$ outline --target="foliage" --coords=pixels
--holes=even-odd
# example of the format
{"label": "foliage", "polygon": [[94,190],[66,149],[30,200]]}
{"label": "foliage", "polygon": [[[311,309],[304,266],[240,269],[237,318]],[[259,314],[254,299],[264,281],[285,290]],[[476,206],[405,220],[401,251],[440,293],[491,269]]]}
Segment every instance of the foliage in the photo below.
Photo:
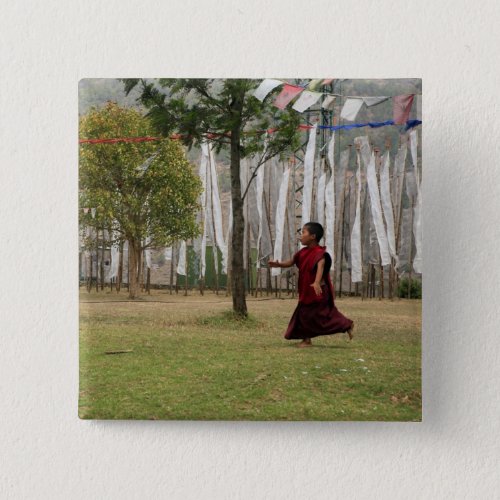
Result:
{"label": "foliage", "polygon": [[[96,207],[95,220],[90,213],[84,214],[80,211],[82,223],[117,231],[120,239],[144,240],[147,235],[151,237],[150,247],[169,245],[176,239],[185,239],[196,236],[199,230],[195,220],[198,196],[201,191],[201,183],[186,158],[181,145],[168,139],[153,142],[101,144],[80,144],[80,207]],[[150,123],[138,111],[119,107],[116,103],[110,102],[101,109],[94,108],[80,120],[80,137],[85,139],[148,136],[154,133]]]}
{"label": "foliage", "polygon": [[[410,299],[422,299],[422,283],[418,280],[412,278],[410,286]],[[398,297],[403,298],[408,298],[408,289],[410,281],[409,278],[402,278],[399,282],[397,293]]]}

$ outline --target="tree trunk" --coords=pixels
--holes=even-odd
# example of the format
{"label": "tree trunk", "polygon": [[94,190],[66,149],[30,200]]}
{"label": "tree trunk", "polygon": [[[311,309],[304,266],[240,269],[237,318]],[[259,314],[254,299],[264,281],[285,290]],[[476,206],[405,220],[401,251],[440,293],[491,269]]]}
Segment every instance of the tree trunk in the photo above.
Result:
{"label": "tree trunk", "polygon": [[231,108],[234,116],[234,120],[231,132],[230,171],[231,169],[231,191],[233,214],[232,250],[231,261],[231,273],[232,277],[231,284],[233,308],[234,313],[240,316],[246,317],[248,313],[246,304],[244,274],[243,256],[244,234],[243,202],[241,193],[240,172],[240,138],[241,116],[243,105],[244,91],[233,96],[233,100]]}
{"label": "tree trunk", "polygon": [[129,240],[129,299],[135,299],[138,294],[139,275],[140,257],[141,248],[140,247],[140,242],[136,240]]}

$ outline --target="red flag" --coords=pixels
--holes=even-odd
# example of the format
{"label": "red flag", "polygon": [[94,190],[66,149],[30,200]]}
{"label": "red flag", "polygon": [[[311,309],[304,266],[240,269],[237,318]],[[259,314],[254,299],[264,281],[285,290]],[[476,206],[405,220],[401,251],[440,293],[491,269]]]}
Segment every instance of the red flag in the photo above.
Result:
{"label": "red flag", "polygon": [[393,119],[395,124],[403,124],[408,121],[414,97],[414,94],[408,95],[401,95],[393,97]]}
{"label": "red flag", "polygon": [[302,87],[292,86],[294,85],[285,84],[281,92],[277,97],[273,104],[280,109],[284,109],[291,100],[304,90]]}

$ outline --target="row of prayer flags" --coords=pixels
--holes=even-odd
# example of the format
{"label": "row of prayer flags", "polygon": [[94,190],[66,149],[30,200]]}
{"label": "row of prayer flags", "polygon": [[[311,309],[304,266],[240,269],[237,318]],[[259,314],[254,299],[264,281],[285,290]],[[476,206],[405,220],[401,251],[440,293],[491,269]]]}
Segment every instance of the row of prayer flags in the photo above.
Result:
{"label": "row of prayer flags", "polygon": [[[334,79],[319,79],[311,80],[307,88],[300,86],[294,85],[275,79],[264,79],[254,93],[254,96],[262,102],[269,93],[280,85],[284,86],[272,104],[278,108],[283,110],[293,99],[298,98],[293,105],[292,108],[301,113],[317,103],[321,96],[326,96],[321,107],[329,110],[333,109],[336,96],[328,93],[319,92],[315,90],[320,86],[330,84]],[[379,104],[391,98],[390,96],[361,96],[359,97],[348,97],[343,105],[340,116],[342,118],[349,121],[354,121],[359,111],[364,104],[369,107]],[[396,125],[403,124],[407,122],[409,118],[414,98],[414,94],[392,96],[393,104],[393,120]]]}

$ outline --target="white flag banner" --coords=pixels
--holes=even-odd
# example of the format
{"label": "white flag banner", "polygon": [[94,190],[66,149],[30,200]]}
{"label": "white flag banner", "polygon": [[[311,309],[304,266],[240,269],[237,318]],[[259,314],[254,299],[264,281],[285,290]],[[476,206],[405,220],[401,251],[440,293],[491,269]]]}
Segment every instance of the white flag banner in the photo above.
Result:
{"label": "white flag banner", "polygon": [[418,139],[417,130],[413,129],[410,133],[410,148],[413,166],[412,169],[414,173],[414,177],[416,186],[416,200],[414,208],[413,229],[416,252],[413,263],[413,268],[415,272],[421,274],[422,272],[422,231],[421,208],[421,191],[420,180],[417,157]]}
{"label": "white flag banner", "polygon": [[115,242],[111,247],[111,263],[108,275],[108,279],[116,278],[118,274],[120,254],[118,241],[116,241],[118,237],[118,233],[115,231],[112,232],[112,238]]}
{"label": "white flag banner", "polygon": [[405,141],[400,147],[396,155],[395,163],[394,167],[393,190],[393,205],[395,209],[396,219],[396,226],[399,226],[399,221],[401,204],[403,184],[404,180],[404,173],[405,165],[407,154],[407,145]]}
{"label": "white flag banner", "polygon": [[256,197],[258,217],[258,226],[257,251],[257,268],[260,268],[260,261],[263,256],[261,255],[260,244],[262,236],[263,230],[263,194],[264,172],[264,168],[266,164],[264,163],[258,168],[256,182]]}
{"label": "white flag banner", "polygon": [[255,91],[253,95],[262,102],[265,98],[272,90],[280,85],[284,84],[284,82],[279,80],[271,79],[264,79]]}
{"label": "white flag banner", "polygon": [[[150,269],[151,269],[152,261],[152,251],[150,248],[146,248],[144,252],[145,253],[145,257],[146,267]],[[150,244],[151,242],[151,238],[152,237],[148,236],[145,241],[146,246]]]}
{"label": "white flag banner", "polygon": [[324,228],[325,222],[324,218],[325,210],[325,193],[326,177],[326,173],[323,171],[319,178],[318,183],[316,203],[317,222],[321,224]]}
{"label": "white flag banner", "polygon": [[[288,187],[290,168],[287,168],[283,174],[282,180],[279,193],[279,197],[277,206],[275,226],[276,228],[276,236],[274,248],[274,259],[279,261],[282,259],[285,224],[285,217],[288,198]],[[281,268],[272,268],[271,271],[272,276],[279,276],[281,272]]]}
{"label": "white flag banner", "polygon": [[416,253],[414,259],[413,264],[413,268],[415,272],[421,274],[422,272],[422,231],[421,208],[421,190],[419,189],[416,202],[414,209],[414,225],[413,230],[415,238]]}
{"label": "white flag banner", "polygon": [[225,242],[223,233],[222,216],[221,203],[219,193],[216,169],[215,160],[212,147],[210,145],[209,150],[209,160],[211,172],[211,176],[212,206],[214,222],[214,228],[216,243],[222,254],[222,273],[227,275],[227,248]]}
{"label": "white flag banner", "polygon": [[387,96],[375,96],[371,97],[363,97],[363,100],[366,105],[370,107],[371,106],[376,105],[389,99],[389,97]]}
{"label": "white flag banner", "polygon": [[164,248],[164,256],[166,260],[172,260],[172,248],[171,246]]}
{"label": "white flag banner", "polygon": [[304,180],[302,200],[302,226],[308,222],[310,222],[310,215],[312,200],[312,194],[314,170],[314,165],[316,142],[316,137],[317,125],[314,125],[310,130],[309,138],[304,159]]}
{"label": "white flag banner", "polygon": [[350,121],[354,121],[360,109],[364,102],[362,98],[347,98],[342,109],[340,117]]}
{"label": "white flag banner", "polygon": [[386,232],[382,216],[382,211],[375,167],[375,156],[373,152],[367,168],[367,182],[371,204],[371,212],[379,246],[382,266],[390,264],[391,260]]}
{"label": "white flag banner", "polygon": [[203,227],[200,244],[200,277],[202,280],[205,276],[206,270],[206,250],[208,229],[207,225],[212,222],[208,219],[207,214],[211,214],[211,206],[207,212],[207,203],[210,203],[211,196],[207,196],[207,170],[209,158],[209,151],[207,142],[203,142],[201,145],[201,155],[199,173],[200,178],[202,182],[202,192],[200,195],[201,215],[203,223]]}
{"label": "white flag banner", "polygon": [[332,266],[331,270],[334,270],[334,263],[335,259],[334,254],[334,249],[335,205],[334,171],[333,170],[325,189],[325,243],[327,248],[327,252],[329,253],[332,259]]}
{"label": "white flag banner", "polygon": [[325,220],[326,224],[325,231],[325,242],[328,252],[332,258],[332,271],[334,268],[334,263],[335,259],[334,252],[335,217],[335,170],[334,166],[335,134],[333,131],[328,146],[327,153],[327,157],[331,171],[331,176],[325,188]]}
{"label": "white flag banner", "polygon": [[91,212],[92,218],[95,218],[96,212],[96,208],[91,208]]}
{"label": "white flag banner", "polygon": [[336,97],[332,95],[327,95],[322,104],[322,108],[329,110],[333,110],[334,109],[335,101]]}
{"label": "white flag banner", "polygon": [[359,151],[357,151],[357,166],[356,179],[357,183],[356,196],[356,211],[355,218],[351,235],[351,279],[353,283],[362,282],[362,266],[361,243],[361,211],[360,207],[361,189],[361,177],[360,172],[361,168],[361,164]]}
{"label": "white flag banner", "polygon": [[299,98],[292,107],[295,111],[302,112],[304,111],[316,103],[323,94],[319,92],[314,92],[306,90],[301,93]]}
{"label": "white flag banner", "polygon": [[225,240],[226,247],[229,248],[229,247],[231,243],[231,239],[233,224],[233,219],[232,202],[232,198],[230,198],[229,201],[229,210],[228,223],[228,227]]}
{"label": "white flag banner", "polygon": [[393,208],[391,200],[390,185],[390,175],[389,171],[390,163],[390,155],[388,150],[384,154],[382,161],[382,168],[380,176],[381,199],[384,216],[386,222],[388,243],[391,256],[397,259],[396,253],[395,234],[395,229],[393,212]]}
{"label": "white flag banner", "polygon": [[187,252],[186,242],[183,240],[180,247],[179,254],[179,258],[177,268],[177,274],[181,275],[186,276],[186,250]]}

